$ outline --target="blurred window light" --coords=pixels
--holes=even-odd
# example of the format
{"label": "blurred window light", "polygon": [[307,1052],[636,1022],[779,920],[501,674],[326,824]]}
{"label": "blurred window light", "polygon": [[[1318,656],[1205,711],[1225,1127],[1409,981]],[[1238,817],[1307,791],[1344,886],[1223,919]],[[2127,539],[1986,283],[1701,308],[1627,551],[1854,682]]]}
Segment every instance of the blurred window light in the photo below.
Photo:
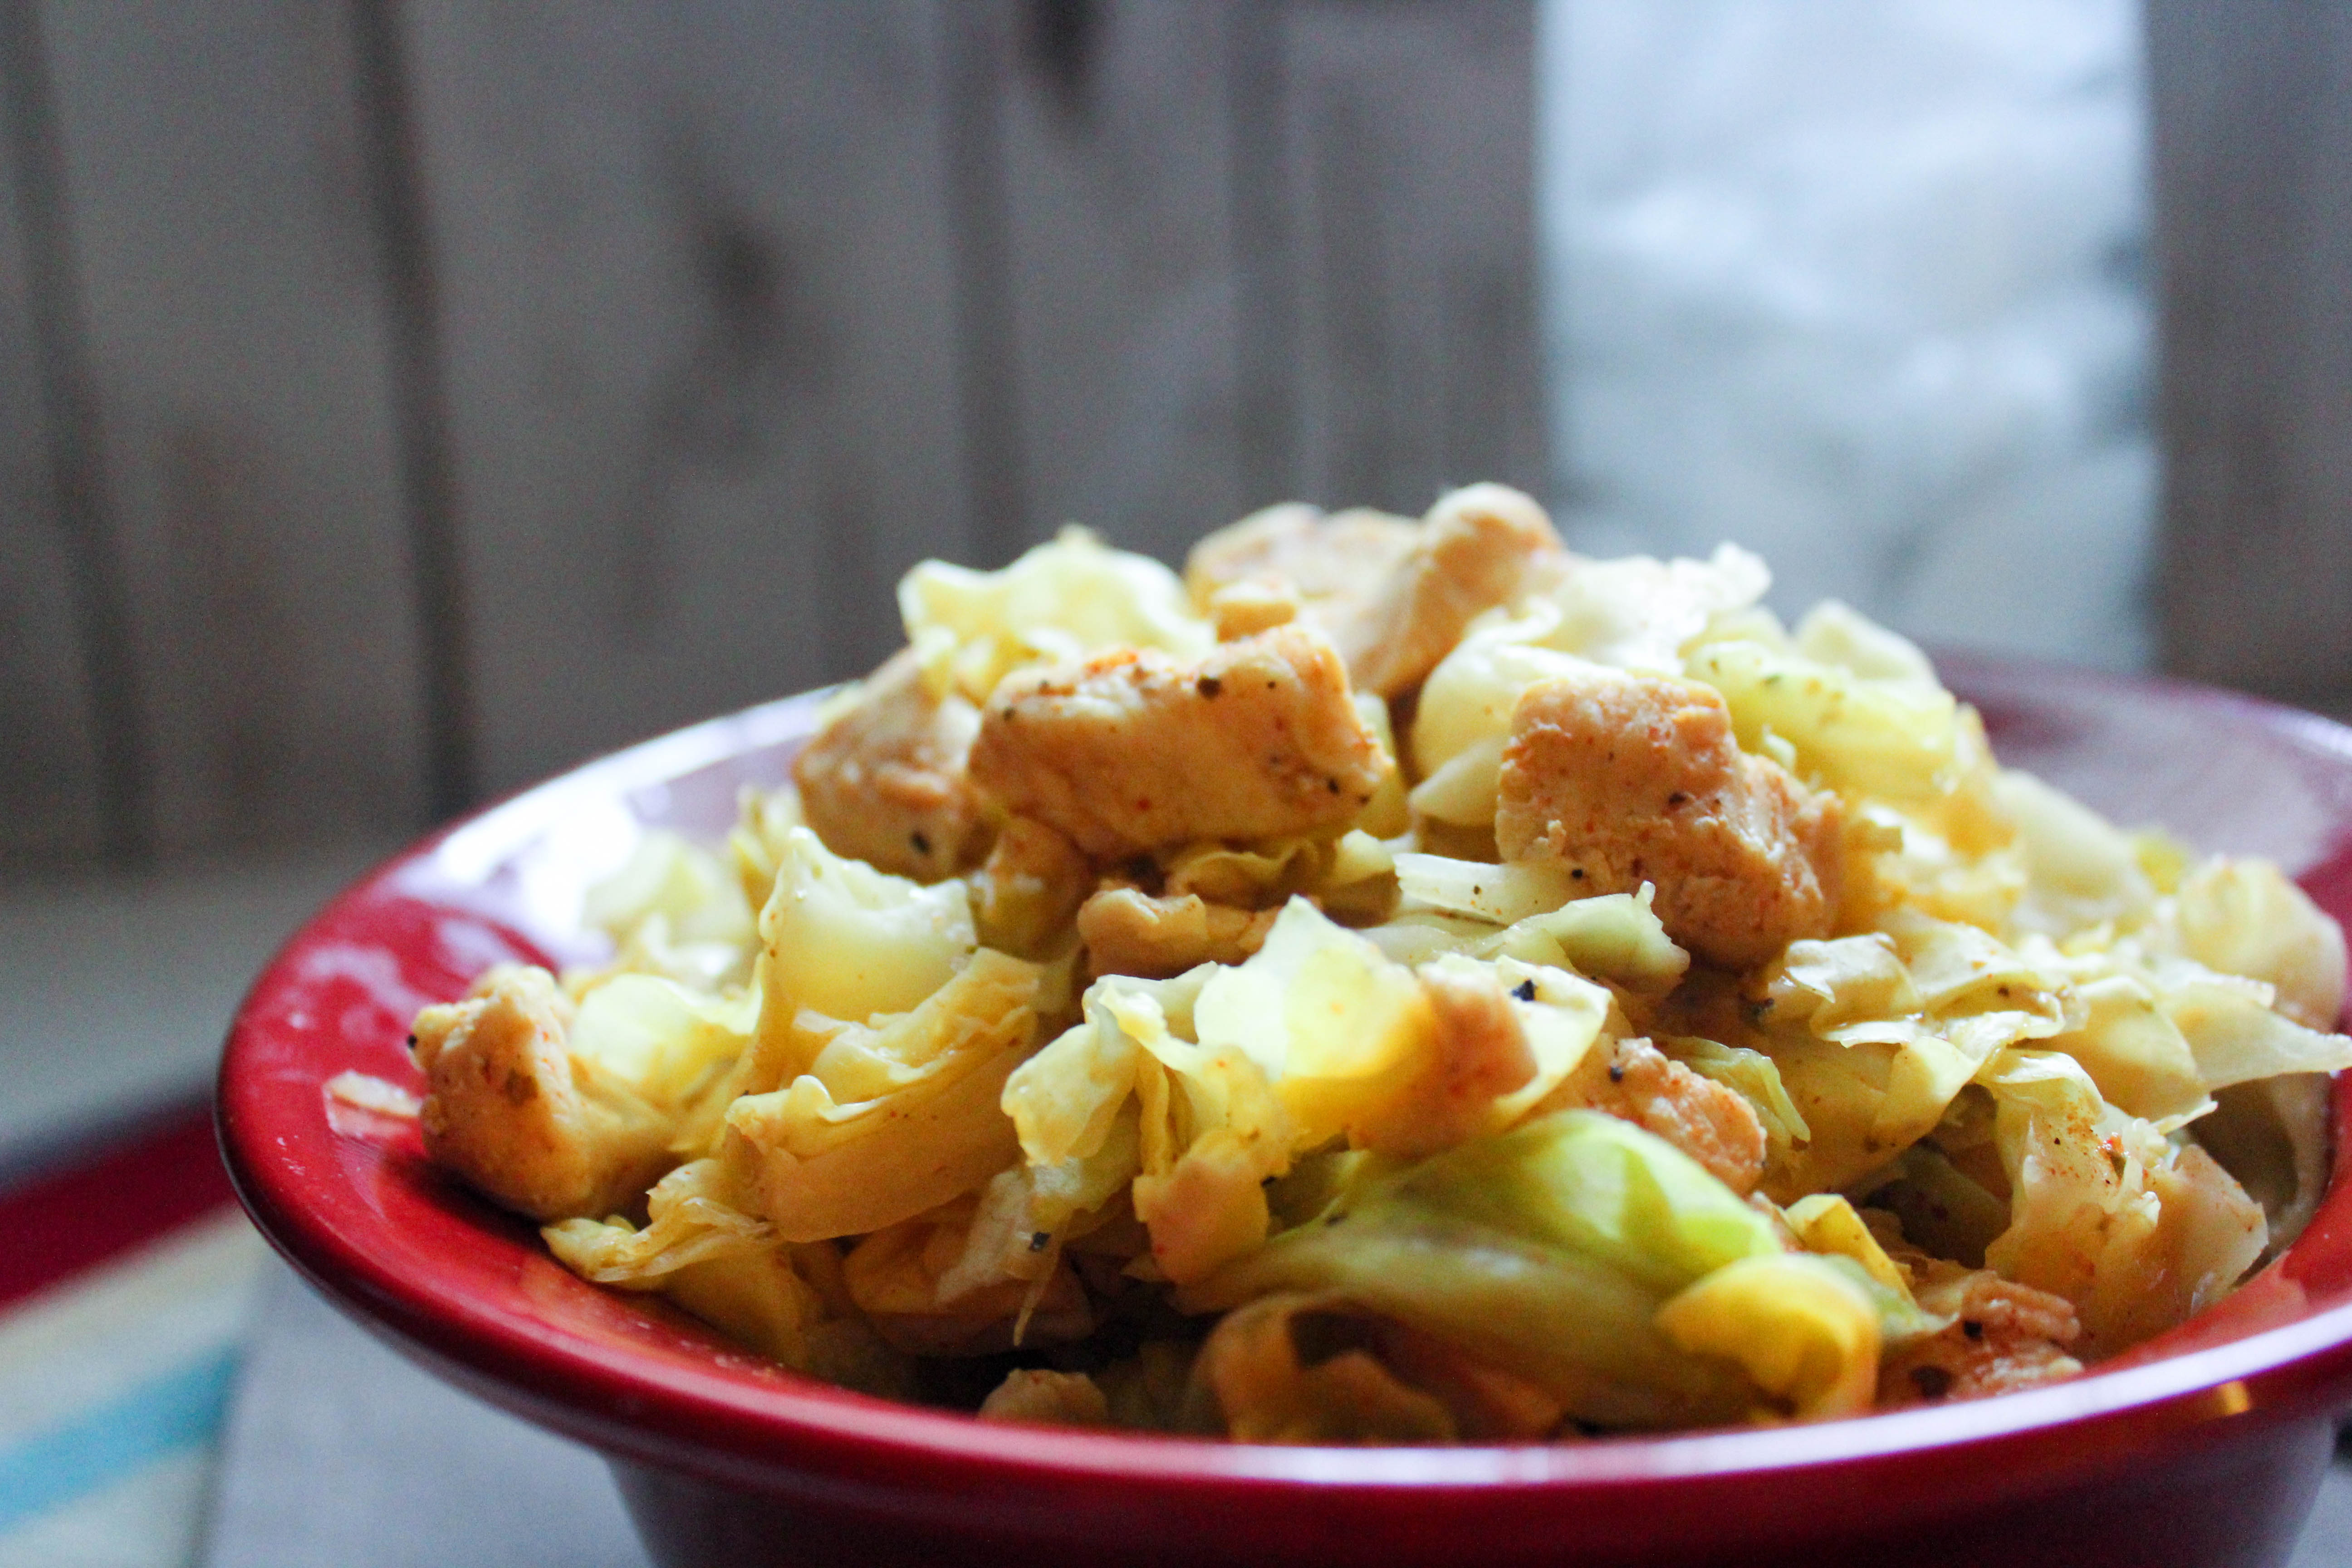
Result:
{"label": "blurred window light", "polygon": [[1832,595],[1933,643],[1988,647],[2116,668],[2141,668],[2150,658],[2146,585],[2158,468],[2147,417],[2151,322],[2146,267],[2146,110],[2135,0],[1540,0],[1540,198],[1559,500],[1571,543],[1591,552],[1696,553],[1731,538],[1762,552],[1779,574],[1771,602],[1786,615]]}

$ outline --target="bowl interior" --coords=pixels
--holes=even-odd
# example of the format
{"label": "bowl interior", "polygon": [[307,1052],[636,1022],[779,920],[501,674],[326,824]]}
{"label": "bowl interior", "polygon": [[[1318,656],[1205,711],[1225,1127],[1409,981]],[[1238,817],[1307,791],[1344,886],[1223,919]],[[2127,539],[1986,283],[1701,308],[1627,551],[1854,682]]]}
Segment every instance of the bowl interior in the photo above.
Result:
{"label": "bowl interior", "polygon": [[[500,959],[563,963],[595,959],[604,943],[578,924],[583,889],[622,860],[648,825],[716,839],[734,822],[740,788],[779,782],[816,705],[803,695],[695,727],[609,757],[496,805],[383,865],[326,909],[262,975],[235,1025],[221,1076],[223,1140],[242,1194],[266,1233],[301,1270],[378,1331],[499,1401],[606,1447],[651,1452],[663,1442],[751,1464],[803,1438],[846,1450],[921,1451],[1004,1467],[1313,1481],[1337,1473],[1329,1453],[981,1425],[959,1415],[889,1405],[813,1383],[731,1347],[678,1313],[582,1282],[550,1258],[532,1228],[445,1181],[426,1162],[415,1127],[333,1103],[321,1086],[346,1069],[419,1087],[403,1044],[416,1008],[458,995],[483,967]],[[1350,1451],[1345,1473],[1363,1483],[1629,1478],[1806,1463],[1970,1440],[2192,1404],[2228,1385],[2307,1404],[2352,1394],[2352,1194],[2340,1179],[2316,1223],[2290,1253],[2221,1306],[2152,1345],[2074,1382],[1994,1400],[1766,1433],[1706,1434],[1539,1448]],[[1979,659],[1953,658],[1947,678],[1984,713],[1998,751],[2126,823],[2160,823],[2203,848],[2274,857],[2338,918],[2352,923],[2352,731],[2305,715],[2191,688]]]}

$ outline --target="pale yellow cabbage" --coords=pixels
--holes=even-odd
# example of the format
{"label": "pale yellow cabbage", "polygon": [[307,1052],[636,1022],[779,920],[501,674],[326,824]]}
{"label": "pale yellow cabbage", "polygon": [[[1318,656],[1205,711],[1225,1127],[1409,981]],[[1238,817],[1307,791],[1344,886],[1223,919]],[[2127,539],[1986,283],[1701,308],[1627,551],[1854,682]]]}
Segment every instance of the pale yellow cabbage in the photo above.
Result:
{"label": "pale yellow cabbage", "polygon": [[1879,681],[1896,681],[1931,689],[1940,685],[1930,660],[1917,646],[1837,600],[1821,601],[1802,617],[1790,641],[1794,651],[1819,663],[1839,667],[1861,678]]}
{"label": "pale yellow cabbage", "polygon": [[1245,909],[1271,908],[1286,900],[1291,895],[1320,886],[1336,856],[1331,841],[1301,837],[1292,837],[1252,845],[1229,845],[1216,840],[1192,844],[1160,858],[1166,897],[1197,895],[1208,902]]}
{"label": "pale yellow cabbage", "polygon": [[759,968],[765,1001],[763,1037],[803,1008],[837,1019],[858,1020],[909,1010],[944,984],[978,942],[966,883],[952,879],[928,887],[832,854],[812,830],[795,826],[786,836],[772,895],[759,921],[764,948]]}
{"label": "pale yellow cabbage", "polygon": [[604,968],[566,973],[565,985],[580,996],[614,975],[628,973],[659,975],[704,991],[739,984],[748,976],[757,936],[752,910],[734,870],[722,857],[665,828],[645,832],[620,869],[588,889],[583,900],[583,921],[605,931],[614,942],[614,956]]}
{"label": "pale yellow cabbage", "polygon": [[[1496,984],[1507,995],[1536,1063],[1536,1072],[1525,1085],[1496,1100],[1491,1115],[1492,1125],[1499,1130],[1542,1108],[1552,1092],[1570,1078],[1609,1028],[1614,1016],[1612,999],[1604,987],[1551,964],[1503,955],[1488,965]],[[1467,965],[1473,961],[1458,957],[1437,959],[1435,963]]]}
{"label": "pale yellow cabbage", "polygon": [[667,828],[647,828],[621,868],[587,889],[581,916],[585,923],[604,930],[619,942],[649,915],[665,916],[674,941],[708,942],[736,947],[748,946],[755,936],[753,912],[730,867],[720,856]]}
{"label": "pale yellow cabbage", "polygon": [[1664,562],[1640,555],[1607,560],[1581,560],[1534,603],[1557,617],[1533,639],[1541,645],[1615,668],[1684,674],[1683,652],[1717,622],[1758,604],[1770,584],[1770,574],[1761,559],[1734,545],[1723,544],[1706,561],[1680,558]]}
{"label": "pale yellow cabbage", "polygon": [[1235,1050],[1256,1066],[1294,1122],[1302,1148],[1340,1133],[1376,1109],[1433,1043],[1436,1021],[1412,972],[1386,959],[1373,944],[1333,924],[1302,899],[1286,906],[1258,953],[1238,967],[1218,969],[1203,985],[1192,1012],[1199,1047],[1208,1055]]}
{"label": "pale yellow cabbage", "polygon": [[[1391,765],[1357,819],[1355,826],[1377,838],[1391,838],[1405,833],[1411,825],[1403,768]],[[1383,753],[1394,763],[1402,758],[1387,703],[1372,692],[1353,692],[1351,700],[1367,729],[1374,734]]]}
{"label": "pale yellow cabbage", "polygon": [[1824,1256],[1843,1256],[1858,1265],[1878,1284],[1908,1299],[1911,1293],[1906,1279],[1849,1200],[1838,1194],[1813,1194],[1785,1209],[1783,1217],[1807,1251]]}
{"label": "pale yellow cabbage", "polygon": [[1495,950],[1498,955],[1566,967],[1637,993],[1660,995],[1672,991],[1690,968],[1690,955],[1669,938],[1654,909],[1654,888],[1646,882],[1634,893],[1583,898],[1520,921],[1502,933]]}
{"label": "pale yellow cabbage", "polygon": [[2216,858],[2185,877],[2161,918],[2161,941],[2168,949],[2215,971],[2263,982],[2274,987],[2277,1008],[2295,1022],[2314,1029],[2335,1029],[2344,1012],[2347,952],[2342,929],[2268,860]]}
{"label": "pale yellow cabbage", "polygon": [[1050,1345],[1082,1339],[1093,1330],[1093,1315],[1086,1295],[1067,1266],[1051,1257],[1034,1279],[1003,1279],[982,1284],[947,1284],[967,1250],[975,1205],[968,1196],[871,1234],[856,1245],[843,1263],[844,1282],[859,1314],[890,1345],[920,1356],[962,1356],[991,1353],[1022,1344]]}
{"label": "pale yellow cabbage", "polygon": [[1168,1279],[1192,1279],[1259,1244],[1269,1225],[1263,1184],[1287,1169],[1299,1137],[1252,1057],[1232,1045],[1213,1050],[1192,1040],[1195,1005],[1210,974],[1234,973],[1206,966],[1162,983],[1108,975],[1089,988],[1083,1001],[1085,1018],[1020,1068],[1006,1084],[1002,1101],[1031,1167],[1048,1169],[1095,1161],[1111,1142],[1131,1101],[1134,1108],[1136,1174],[1130,1190],[1136,1214],[1150,1233],[1153,1266]]}
{"label": "pale yellow cabbage", "polygon": [[2303,1232],[2327,1187],[2331,1172],[2333,1079],[2324,1074],[2295,1074],[2252,1082],[2218,1091],[2216,1111],[2194,1124],[2193,1135],[2263,1207],[2271,1232],[2266,1256],[2276,1254]]}
{"label": "pale yellow cabbage", "polygon": [[1496,865],[1409,851],[1394,858],[1402,902],[1388,929],[1365,933],[1391,955],[1418,961],[1446,951],[1485,958],[1503,956],[1568,968],[1644,993],[1669,992],[1689,968],[1690,956],[1668,937],[1654,910],[1654,889],[1646,883],[1634,893],[1580,897],[1584,885],[1564,868],[1538,864]]}
{"label": "pale yellow cabbage", "polygon": [[2205,1088],[2212,1090],[2279,1075],[2337,1071],[2352,1065],[2352,1037],[2305,1028],[2273,1009],[2269,985],[2205,972],[2183,973],[2167,966],[2158,988],[2158,1005],[2186,1040]]}
{"label": "pale yellow cabbage", "polygon": [[2011,1048],[1990,1065],[1982,1079],[1998,1105],[1998,1147],[2011,1186],[2011,1225],[1987,1247],[1986,1263],[2005,1277],[2064,1297],[2077,1307],[2087,1349],[2098,1356],[2111,1355],[2182,1321],[2225,1293],[2261,1256],[2268,1237],[2263,1212],[2201,1148],[2168,1142],[2145,1122],[2106,1105],[2083,1066],[2057,1052]]}
{"label": "pale yellow cabbage", "polygon": [[718,1258],[773,1249],[772,1229],[740,1205],[746,1198],[718,1159],[702,1159],[682,1165],[654,1184],[647,1196],[648,1224],[641,1230],[620,1217],[601,1221],[583,1216],[543,1227],[542,1234],[558,1258],[581,1276],[599,1283],[649,1289],[679,1268]]}
{"label": "pale yellow cabbage", "polygon": [[1685,1352],[1721,1358],[1739,1364],[1778,1413],[1817,1418],[1864,1414],[1874,1401],[1882,1342],[1878,1311],[1871,1294],[1841,1259],[1795,1254],[1742,1258],[1702,1277],[1659,1308],[1657,1324],[1672,1342]]}
{"label": "pale yellow cabbage", "polygon": [[2144,921],[2155,910],[2156,889],[2140,864],[2134,839],[2064,794],[2020,770],[2004,770],[1995,786],[1997,796],[2018,827],[2029,879],[2025,894],[2011,918],[2020,929],[2059,938],[2103,921],[2127,928]]}
{"label": "pale yellow cabbage", "polygon": [[1567,868],[1546,864],[1494,865],[1420,853],[1400,853],[1394,859],[1402,897],[1401,912],[1435,911],[1465,917],[1500,927],[1559,909],[1580,891]]}
{"label": "pale yellow cabbage", "polygon": [[725,1125],[756,1157],[761,1210],[783,1240],[808,1241],[866,1233],[902,1221],[980,1185],[1019,1156],[1013,1127],[997,1106],[1007,1078],[1030,1048],[1042,968],[983,949],[912,1011],[858,1024],[800,1011],[781,1043],[784,1060],[806,1063],[778,1089],[740,1095],[727,1110]]}
{"label": "pale yellow cabbage", "polygon": [[897,595],[909,642],[922,649],[929,643],[969,700],[983,704],[1005,673],[1030,663],[1074,658],[1108,647],[1150,647],[1188,658],[1202,656],[1216,643],[1214,627],[1196,613],[1177,574],[1148,557],[1107,547],[1084,528],[1066,527],[1053,542],[1036,546],[998,572],[981,572],[930,559],[917,565],[900,581]]}
{"label": "pale yellow cabbage", "polygon": [[809,1334],[826,1316],[824,1300],[796,1267],[792,1248],[779,1247],[770,1227],[740,1206],[747,1198],[721,1161],[705,1158],[679,1167],[654,1185],[647,1199],[649,1223],[641,1230],[618,1216],[604,1222],[578,1217],[541,1231],[557,1258],[586,1279],[625,1289],[659,1292],[731,1338],[788,1365],[807,1369],[813,1361]]}
{"label": "pale yellow cabbage", "polygon": [[719,996],[696,992],[666,978],[622,973],[598,986],[581,1001],[570,1030],[570,1047],[575,1054],[592,1058],[656,1105],[682,1110],[732,1066],[750,1045],[760,1005],[759,994],[750,990]]}
{"label": "pale yellow cabbage", "polygon": [[796,787],[789,782],[771,791],[745,785],[739,792],[737,822],[727,840],[727,854],[748,907],[756,911],[764,909],[772,891],[777,872],[792,829],[806,826],[805,815]]}
{"label": "pale yellow cabbage", "polygon": [[1114,1122],[1109,1136],[1090,1153],[1040,1166],[1021,1163],[993,1177],[982,1194],[958,1260],[939,1277],[939,1297],[943,1301],[1010,1280],[1034,1281],[1052,1270],[1070,1227],[1094,1218],[1141,1173],[1139,1113],[1132,1106]]}
{"label": "pale yellow cabbage", "polygon": [[[2020,1040],[2046,1038],[2067,1027],[2075,1016],[2064,987],[1974,927],[1916,917],[1895,922],[1896,930],[1823,942],[1795,942],[1761,979],[1775,1039],[1783,1042],[1799,1024],[1816,1040],[1848,1048],[1882,1047],[1883,1062],[1832,1063],[1816,1052],[1774,1050],[1784,1077],[1801,1079],[1807,1089],[1796,1097],[1815,1131],[1809,1179],[1821,1185],[1838,1185],[1893,1156],[1933,1128],[1951,1100],[1997,1051]],[[1831,1130],[1864,1133],[1860,1150],[1845,1150],[1836,1181],[1819,1163],[1841,1152]],[[1832,1117],[1807,1100],[1808,1093],[1841,1101]]]}
{"label": "pale yellow cabbage", "polygon": [[1792,748],[1795,772],[1806,781],[1843,793],[1902,803],[1930,801],[1951,791],[1964,763],[1958,702],[1938,686],[1906,677],[1874,678],[1847,668],[1747,641],[1712,642],[1692,653],[1685,673],[1717,689],[1726,700],[1742,748],[1769,755],[1768,733]]}

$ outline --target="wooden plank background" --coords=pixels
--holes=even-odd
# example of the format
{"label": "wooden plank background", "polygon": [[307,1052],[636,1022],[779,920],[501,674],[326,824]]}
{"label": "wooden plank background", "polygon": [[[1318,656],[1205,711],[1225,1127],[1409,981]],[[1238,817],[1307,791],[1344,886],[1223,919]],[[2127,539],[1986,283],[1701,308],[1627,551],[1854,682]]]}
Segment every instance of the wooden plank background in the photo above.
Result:
{"label": "wooden plank background", "polygon": [[[303,0],[0,0],[0,866],[22,868],[386,835],[676,722],[868,667],[896,638],[887,586],[923,553],[994,564],[1069,520],[1172,559],[1197,531],[1277,496],[1419,510],[1445,484],[1486,476],[1549,489],[1535,317],[1533,0],[906,0],[805,5]],[[2352,25],[2326,8],[2149,0],[2168,483],[2165,611],[2173,668],[2317,703],[2352,700]]]}
{"label": "wooden plank background", "polygon": [[125,834],[162,854],[395,832],[419,816],[421,708],[404,521],[394,489],[381,299],[370,218],[358,184],[351,49],[341,10],[287,0],[223,0],[152,10],[100,0],[45,0],[37,12],[64,229],[93,429],[103,443],[96,546],[122,604],[109,700],[128,708],[142,816]]}
{"label": "wooden plank background", "polygon": [[112,724],[98,701],[96,658],[115,639],[94,635],[105,607],[90,604],[98,519],[92,516],[87,391],[71,302],[74,281],[63,228],[57,220],[58,173],[39,37],[29,10],[0,7],[0,857],[79,861],[135,849],[136,804],[111,786],[138,777],[128,758],[105,756],[128,732],[121,714]]}
{"label": "wooden plank background", "polygon": [[2183,674],[2352,714],[2352,9],[2268,0],[2217,7],[2189,0],[2148,0],[2163,368],[2158,425],[2167,458],[2162,619],[2167,666]]}

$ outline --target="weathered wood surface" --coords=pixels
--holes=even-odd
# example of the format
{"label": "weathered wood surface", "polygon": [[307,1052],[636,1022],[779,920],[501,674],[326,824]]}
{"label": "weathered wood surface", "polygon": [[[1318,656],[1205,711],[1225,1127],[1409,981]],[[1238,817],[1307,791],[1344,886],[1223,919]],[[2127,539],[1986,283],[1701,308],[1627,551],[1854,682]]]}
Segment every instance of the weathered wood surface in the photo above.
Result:
{"label": "weathered wood surface", "polygon": [[1120,545],[1176,560],[1197,535],[1240,514],[1248,500],[1239,476],[1239,257],[1234,216],[1235,115],[1229,72],[1243,8],[1218,0],[1119,0],[1119,4],[1000,4],[988,8],[993,74],[1006,85],[1001,100],[1018,472],[1024,484],[1016,543],[1034,542],[1067,521],[1090,523]]}
{"label": "weathered wood surface", "polygon": [[898,640],[890,583],[924,553],[966,552],[943,128],[942,28],[929,4],[740,7],[674,13],[630,6],[415,5],[404,37],[432,224],[481,790],[505,790],[602,748],[774,693],[859,671]]}
{"label": "weathered wood surface", "polygon": [[2352,9],[2265,0],[2216,6],[2193,0],[2151,0],[2147,7],[2162,356],[2159,425],[2167,462],[2160,601],[2166,664],[2178,672],[2336,710],[2352,710]]}
{"label": "weathered wood surface", "polygon": [[1417,515],[1446,487],[1479,479],[1548,492],[1534,271],[1532,7],[1505,0],[1465,0],[1441,6],[1369,5],[1326,0],[1278,11],[1281,199],[1265,211],[1285,227],[1297,327],[1286,350],[1296,357],[1293,490],[1328,504],[1368,503]]}
{"label": "weathered wood surface", "polygon": [[1534,310],[1532,7],[1508,0],[1449,5],[1128,3],[999,5],[992,9],[993,65],[1002,81],[1005,182],[1024,541],[1070,520],[1097,523],[1120,542],[1174,560],[1203,531],[1279,498],[1420,512],[1446,485],[1486,477],[1548,489]]}
{"label": "weathered wood surface", "polygon": [[92,696],[75,530],[64,492],[75,458],[49,417],[62,379],[71,376],[74,344],[52,314],[71,278],[54,226],[54,146],[48,136],[45,72],[28,12],[0,11],[0,856],[86,858],[102,852],[112,834],[100,756],[102,721]]}
{"label": "weathered wood surface", "polygon": [[421,815],[422,727],[405,523],[396,493],[380,284],[371,216],[358,184],[351,45],[341,10],[278,0],[212,0],[160,8],[100,0],[45,0],[38,7],[79,323],[101,452],[105,571],[119,574],[124,608],[116,658],[135,725],[141,837],[163,853],[240,844],[303,842],[401,830]]}
{"label": "weathered wood surface", "polygon": [[[694,717],[869,668],[898,638],[890,584],[926,553],[995,564],[1069,519],[1171,559],[1199,531],[1280,496],[1418,510],[1448,481],[1487,476],[1544,485],[1533,315],[1531,0],[883,0],[868,5],[460,5],[455,0],[203,0],[166,10],[85,0],[1,0],[48,84],[55,277],[12,262],[0,287],[0,394],[11,526],[0,573],[12,610],[0,665],[0,855],[74,856],[104,840],[110,799],[131,841],[166,852],[396,827]],[[87,439],[74,433],[74,366],[86,368]],[[11,163],[9,194],[40,190]]]}

